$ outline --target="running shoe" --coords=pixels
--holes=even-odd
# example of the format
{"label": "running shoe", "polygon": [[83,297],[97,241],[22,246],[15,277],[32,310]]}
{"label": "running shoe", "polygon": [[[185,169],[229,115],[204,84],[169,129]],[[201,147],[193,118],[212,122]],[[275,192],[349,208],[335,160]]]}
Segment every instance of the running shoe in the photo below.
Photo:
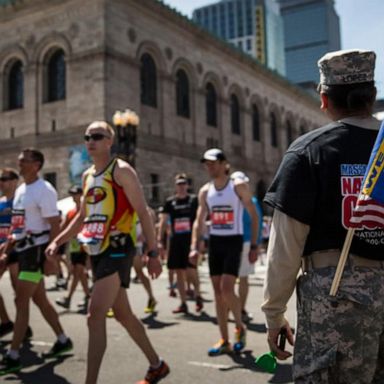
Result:
{"label": "running shoe", "polygon": [[144,379],[136,383],[137,384],[154,384],[158,383],[161,379],[165,378],[170,372],[169,366],[163,361],[161,361],[161,364],[157,369],[149,368]]}
{"label": "running shoe", "polygon": [[4,355],[2,360],[0,363],[0,376],[3,376],[12,373],[18,372],[21,370],[22,366],[20,360],[20,358],[16,359],[12,359],[8,354]]}
{"label": "running shoe", "polygon": [[157,301],[155,299],[151,298],[149,298],[147,306],[144,310],[145,313],[153,313],[155,312],[155,308],[157,304]]}
{"label": "running shoe", "polygon": [[14,323],[12,321],[8,321],[8,322],[0,324],[0,337],[2,337],[12,332],[14,327]]}
{"label": "running shoe", "polygon": [[245,327],[240,328],[242,329],[235,328],[235,342],[233,348],[235,352],[240,352],[245,347],[246,343],[246,331]]}
{"label": "running shoe", "polygon": [[174,310],[173,309],[172,313],[177,314],[182,313],[187,314],[188,312],[188,308],[186,303],[182,303],[181,305]]}
{"label": "running shoe", "polygon": [[228,354],[232,352],[230,343],[229,342],[224,340],[225,339],[220,339],[213,347],[208,350],[208,355],[211,356],[218,356],[224,354]]}
{"label": "running shoe", "polygon": [[71,300],[69,297],[63,297],[55,300],[56,304],[64,308],[69,309]]}
{"label": "running shoe", "polygon": [[106,317],[111,318],[115,317],[114,316],[114,313],[112,308],[108,310],[106,314]]}
{"label": "running shoe", "polygon": [[204,304],[203,306],[203,300],[201,296],[197,296],[196,299],[196,308],[195,306],[196,312],[200,312],[203,308]]}
{"label": "running shoe", "polygon": [[73,344],[70,338],[67,338],[67,342],[63,343],[58,340],[55,343],[52,347],[48,352],[42,354],[42,357],[46,359],[49,358],[54,358],[62,355],[72,350],[73,348]]}
{"label": "running shoe", "polygon": [[171,288],[170,291],[169,296],[172,297],[177,297],[177,293],[176,293],[175,289]]}
{"label": "running shoe", "polygon": [[244,323],[248,323],[252,320],[253,316],[248,312],[246,310],[242,310],[241,317],[242,315],[242,322]]}

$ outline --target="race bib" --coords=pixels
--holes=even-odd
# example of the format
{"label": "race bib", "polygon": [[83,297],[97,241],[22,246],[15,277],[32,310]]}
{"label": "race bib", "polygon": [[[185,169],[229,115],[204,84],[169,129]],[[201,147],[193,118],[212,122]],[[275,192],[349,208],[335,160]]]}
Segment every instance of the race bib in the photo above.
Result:
{"label": "race bib", "polygon": [[2,223],[1,225],[0,223],[0,243],[3,243],[8,240],[8,237],[10,233],[10,224],[6,223]]}
{"label": "race bib", "polygon": [[11,222],[12,232],[14,234],[18,234],[23,232],[25,228],[25,210],[17,209],[13,209],[12,212]]}
{"label": "race bib", "polygon": [[176,218],[174,222],[174,233],[178,234],[182,233],[186,233],[191,232],[191,226],[190,219],[188,218]]}
{"label": "race bib", "polygon": [[90,243],[99,242],[104,239],[107,232],[107,221],[108,217],[104,215],[93,215],[85,220],[82,228],[78,236],[78,240],[82,243]]}
{"label": "race bib", "polygon": [[211,222],[212,228],[217,229],[233,229],[234,225],[234,211],[232,207],[230,206],[214,206],[212,207],[211,218]]}

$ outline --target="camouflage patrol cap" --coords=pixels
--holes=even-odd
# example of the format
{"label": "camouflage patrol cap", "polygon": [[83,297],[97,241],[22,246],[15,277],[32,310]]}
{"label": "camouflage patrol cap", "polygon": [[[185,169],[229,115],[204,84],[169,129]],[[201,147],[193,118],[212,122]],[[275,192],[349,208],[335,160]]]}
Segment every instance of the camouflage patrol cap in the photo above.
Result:
{"label": "camouflage patrol cap", "polygon": [[318,65],[320,72],[320,84],[329,85],[343,85],[367,82],[374,80],[374,74],[376,54],[372,51],[368,51],[356,49],[344,50],[330,52],[325,55],[318,61]]}

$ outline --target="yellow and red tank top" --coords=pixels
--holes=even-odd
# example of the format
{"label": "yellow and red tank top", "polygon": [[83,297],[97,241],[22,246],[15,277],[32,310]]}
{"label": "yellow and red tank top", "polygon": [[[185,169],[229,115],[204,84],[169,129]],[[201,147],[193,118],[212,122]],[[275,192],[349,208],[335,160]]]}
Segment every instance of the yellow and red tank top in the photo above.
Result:
{"label": "yellow and red tank top", "polygon": [[114,179],[113,175],[117,160],[115,157],[103,171],[96,175],[94,166],[90,167],[85,173],[83,183],[85,211],[85,218],[83,226],[78,236],[78,240],[83,243],[85,249],[88,254],[93,255],[99,254],[106,250],[110,243],[110,236],[121,233],[130,234],[135,223],[135,218],[136,214],[123,189]]}

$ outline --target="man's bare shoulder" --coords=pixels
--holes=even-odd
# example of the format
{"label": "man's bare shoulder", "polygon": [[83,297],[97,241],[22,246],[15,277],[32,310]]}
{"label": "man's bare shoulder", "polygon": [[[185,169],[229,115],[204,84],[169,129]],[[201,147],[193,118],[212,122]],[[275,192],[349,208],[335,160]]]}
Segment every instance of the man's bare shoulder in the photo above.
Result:
{"label": "man's bare shoulder", "polygon": [[207,183],[200,188],[198,196],[198,197],[201,202],[202,198],[204,201],[207,195],[210,183],[209,182]]}
{"label": "man's bare shoulder", "polygon": [[207,192],[209,188],[210,184],[210,182],[208,182],[202,186],[199,191],[199,195],[201,193]]}
{"label": "man's bare shoulder", "polygon": [[127,162],[121,159],[116,159],[116,164],[114,168],[114,176],[117,180],[118,181],[120,177],[127,178],[136,178],[136,173],[132,166]]}
{"label": "man's bare shoulder", "polygon": [[92,165],[84,171],[82,176],[84,180],[84,178],[95,173],[95,167],[96,166]]}

